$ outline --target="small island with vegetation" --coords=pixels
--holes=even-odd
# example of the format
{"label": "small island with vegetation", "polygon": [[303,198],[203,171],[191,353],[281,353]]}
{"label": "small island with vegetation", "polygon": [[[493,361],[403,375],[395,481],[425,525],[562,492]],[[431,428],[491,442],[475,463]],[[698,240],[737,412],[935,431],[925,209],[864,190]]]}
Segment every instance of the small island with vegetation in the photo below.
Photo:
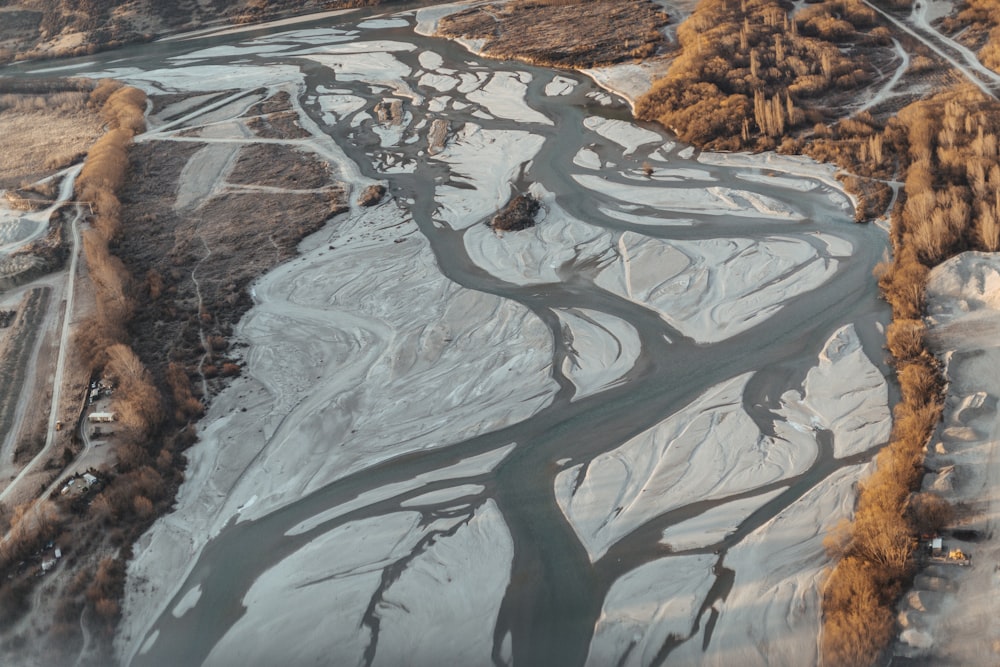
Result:
{"label": "small island with vegetation", "polygon": [[487,225],[496,231],[518,231],[532,227],[536,224],[535,218],[540,208],[540,202],[530,194],[519,194],[511,199],[501,210],[488,221]]}

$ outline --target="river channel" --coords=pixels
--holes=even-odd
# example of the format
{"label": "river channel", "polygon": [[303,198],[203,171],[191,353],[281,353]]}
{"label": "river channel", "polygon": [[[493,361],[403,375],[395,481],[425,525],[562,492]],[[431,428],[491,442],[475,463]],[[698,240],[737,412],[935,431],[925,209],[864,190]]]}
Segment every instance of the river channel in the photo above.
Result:
{"label": "river channel", "polygon": [[[888,433],[888,394],[880,331],[888,316],[871,275],[887,244],[882,229],[852,224],[852,207],[827,168],[796,157],[703,155],[655,127],[632,124],[627,105],[579,74],[479,58],[455,43],[417,35],[412,12],[375,20],[348,13],[306,23],[161,42],[33,72],[117,77],[153,93],[233,91],[228,103],[153,122],[143,141],[197,141],[209,148],[255,143],[239,120],[251,105],[278,91],[288,91],[308,136],[286,142],[324,157],[356,194],[373,181],[387,185],[387,200],[370,210],[356,205],[303,243],[301,255],[254,284],[257,305],[239,326],[246,374],[216,398],[202,425],[176,512],[160,520],[136,547],[117,647],[129,665],[510,665],[815,664],[824,531],[850,511],[854,484]],[[544,210],[536,228],[496,235],[482,223],[514,193],[531,191]],[[399,100],[399,120],[378,122],[376,104]],[[432,150],[428,133],[447,122],[447,142]]]}

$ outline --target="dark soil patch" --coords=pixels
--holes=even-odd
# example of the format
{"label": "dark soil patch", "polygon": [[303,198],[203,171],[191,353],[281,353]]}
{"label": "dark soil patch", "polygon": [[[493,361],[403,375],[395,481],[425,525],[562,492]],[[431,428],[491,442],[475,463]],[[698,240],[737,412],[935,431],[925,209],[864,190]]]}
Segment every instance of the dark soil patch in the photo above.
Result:
{"label": "dark soil patch", "polygon": [[314,154],[278,144],[252,144],[241,151],[235,166],[228,178],[229,182],[236,184],[251,184],[302,190],[323,188],[331,184],[331,176],[329,164],[321,160]]}
{"label": "dark soil patch", "polygon": [[486,39],[482,52],[495,58],[513,58],[540,65],[579,68],[610,64],[652,55],[666,43],[660,30],[668,21],[668,17],[657,4],[649,0],[588,0],[566,1],[516,0],[507,4],[478,6],[447,16],[440,21],[438,33],[445,36]]}
{"label": "dark soil patch", "polygon": [[272,114],[292,110],[289,93],[285,91],[280,91],[274,95],[252,106],[244,115],[248,117]]}
{"label": "dark soil patch", "polygon": [[306,138],[311,135],[299,125],[298,114],[292,110],[251,118],[247,122],[247,126],[258,136],[269,139],[295,139]]}
{"label": "dark soil patch", "polygon": [[[179,362],[193,375],[202,355],[201,336],[222,342],[213,346],[205,369],[221,368],[232,361],[225,352],[233,326],[252,304],[247,287],[252,280],[295,255],[300,239],[322,227],[330,217],[347,209],[343,189],[335,186],[320,192],[284,193],[256,192],[231,192],[207,201],[193,214],[179,216],[172,210],[178,178],[188,158],[201,145],[176,142],[150,142],[134,145],[130,153],[131,173],[144,175],[130,180],[122,195],[125,238],[115,250],[137,281],[139,306],[129,327],[134,348],[163,386],[168,363]],[[280,164],[260,163],[264,180],[277,178]],[[195,270],[202,297],[202,308],[198,308],[197,291],[192,275]],[[217,390],[224,380],[215,378],[209,388]],[[244,182],[250,182],[248,171],[243,172]]]}

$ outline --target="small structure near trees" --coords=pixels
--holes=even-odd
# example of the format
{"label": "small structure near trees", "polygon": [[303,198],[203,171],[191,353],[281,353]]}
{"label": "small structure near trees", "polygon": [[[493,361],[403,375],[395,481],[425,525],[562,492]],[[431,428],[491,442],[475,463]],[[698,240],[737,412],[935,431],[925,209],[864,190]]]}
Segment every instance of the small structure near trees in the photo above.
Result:
{"label": "small structure near trees", "polygon": [[[66,480],[66,481],[59,491],[59,495],[64,496],[71,494],[77,495],[84,494],[93,489],[100,490],[101,479],[94,474],[95,470],[92,468],[82,474],[78,472]],[[56,498],[56,493],[53,491],[52,497]]]}
{"label": "small structure near trees", "polygon": [[934,536],[927,544],[927,549],[930,563],[938,563],[953,564],[966,566],[971,564],[971,558],[962,548],[950,548],[944,542],[942,537]]}
{"label": "small structure near trees", "polygon": [[930,555],[937,557],[942,555],[943,549],[943,539],[940,537],[936,537],[931,540],[930,547]]}

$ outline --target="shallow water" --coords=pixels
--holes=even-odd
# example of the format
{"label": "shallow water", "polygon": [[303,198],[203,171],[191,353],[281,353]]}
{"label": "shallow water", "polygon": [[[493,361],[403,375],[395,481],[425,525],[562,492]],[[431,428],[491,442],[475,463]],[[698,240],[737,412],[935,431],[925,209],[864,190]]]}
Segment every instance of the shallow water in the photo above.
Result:
{"label": "shallow water", "polygon": [[[724,603],[739,573],[726,563],[727,553],[844,469],[867,460],[880,443],[876,427],[859,451],[836,459],[833,431],[815,424],[796,436],[786,422],[783,395],[798,390],[832,334],[852,324],[869,358],[881,369],[879,322],[888,320],[870,272],[886,246],[880,229],[852,224],[847,200],[825,180],[807,175],[783,179],[778,167],[736,167],[699,159],[654,126],[656,140],[624,150],[595,118],[625,119],[627,107],[597,102],[598,89],[581,75],[477,58],[451,42],[414,36],[407,20],[355,31],[350,18],[303,26],[166,44],[88,59],[91,74],[114,59],[110,73],[150,89],[201,90],[293,86],[320,142],[300,142],[309,151],[332,139],[364,180],[385,180],[392,200],[379,228],[399,225],[405,244],[365,234],[360,210],[304,246],[306,254],[257,285],[262,313],[285,302],[273,323],[252,314],[241,332],[251,344],[247,367],[264,395],[260,410],[227,416],[226,430],[264,418],[260,449],[235,478],[183,490],[172,529],[159,522],[139,548],[131,576],[156,575],[166,586],[124,607],[133,636],[120,642],[131,665],[262,664],[281,654],[293,665],[322,659],[335,664],[469,664],[580,665],[612,656],[617,664],[659,664],[708,651],[723,630],[735,637]],[[371,305],[344,304],[338,276],[359,280],[345,265],[370,260],[369,280],[426,261],[438,277],[417,271],[399,289],[424,281],[453,298],[474,298],[467,311],[503,333],[488,353],[506,356],[531,402],[496,391],[475,402],[477,376],[463,377],[460,363],[444,378],[406,366],[429,409],[392,408],[410,399],[394,372],[381,373],[379,349],[393,349],[407,319],[423,322],[419,297],[394,302],[393,290],[374,292],[392,314],[375,318]],[[669,617],[641,606],[628,612],[636,624],[619,631],[609,620],[614,584],[652,562],[669,574],[673,561],[692,583],[689,608]],[[280,365],[267,365],[268,337],[305,340],[340,327],[362,343],[324,342],[323,355],[342,350],[342,363],[296,394],[281,388]],[[586,333],[563,314],[600,313],[634,332],[638,345],[595,331],[629,361],[622,377],[587,386],[586,368],[610,362],[580,358],[573,341]],[[533,234],[551,230],[552,238],[483,236],[482,217],[515,190],[541,195],[547,214]],[[715,387],[750,373],[736,403],[704,406],[705,433],[676,432],[666,447],[655,449],[652,431]],[[737,459],[672,478],[671,448],[703,445],[721,434],[733,439]],[[671,552],[661,536],[666,529],[736,502],[728,529],[713,531],[694,546]],[[169,567],[143,549],[171,530],[189,531],[195,554]],[[393,95],[404,101],[405,127],[378,127],[370,118],[376,103]],[[453,137],[444,154],[427,156],[425,117],[448,119]],[[370,450],[351,434],[398,434],[412,413],[413,434]],[[459,407],[482,411],[484,427],[453,415],[443,397],[457,385]],[[617,531],[604,550],[594,551],[590,524]],[[545,88],[557,75],[577,83],[568,95],[546,96]],[[664,601],[682,594],[653,579],[646,589]],[[573,162],[584,146],[602,163],[594,170]],[[578,491],[594,488],[583,514],[570,510]],[[492,453],[494,460],[450,473],[449,468]],[[633,456],[659,451],[664,458],[641,465]],[[521,329],[530,354],[507,342]],[[742,419],[735,431],[713,431],[728,419]],[[806,260],[776,267],[791,251]],[[206,122],[197,113],[174,130]],[[631,455],[622,447],[637,437],[644,439]],[[240,115],[224,107],[211,121]],[[346,443],[360,452],[354,459],[340,453]],[[824,563],[818,554],[807,565],[817,573]],[[802,624],[814,634],[817,611]],[[416,245],[404,261],[391,254]],[[370,353],[367,367],[349,360]],[[607,471],[623,460],[621,478]],[[838,488],[841,510],[850,488]],[[669,269],[678,279],[658,282]]]}

